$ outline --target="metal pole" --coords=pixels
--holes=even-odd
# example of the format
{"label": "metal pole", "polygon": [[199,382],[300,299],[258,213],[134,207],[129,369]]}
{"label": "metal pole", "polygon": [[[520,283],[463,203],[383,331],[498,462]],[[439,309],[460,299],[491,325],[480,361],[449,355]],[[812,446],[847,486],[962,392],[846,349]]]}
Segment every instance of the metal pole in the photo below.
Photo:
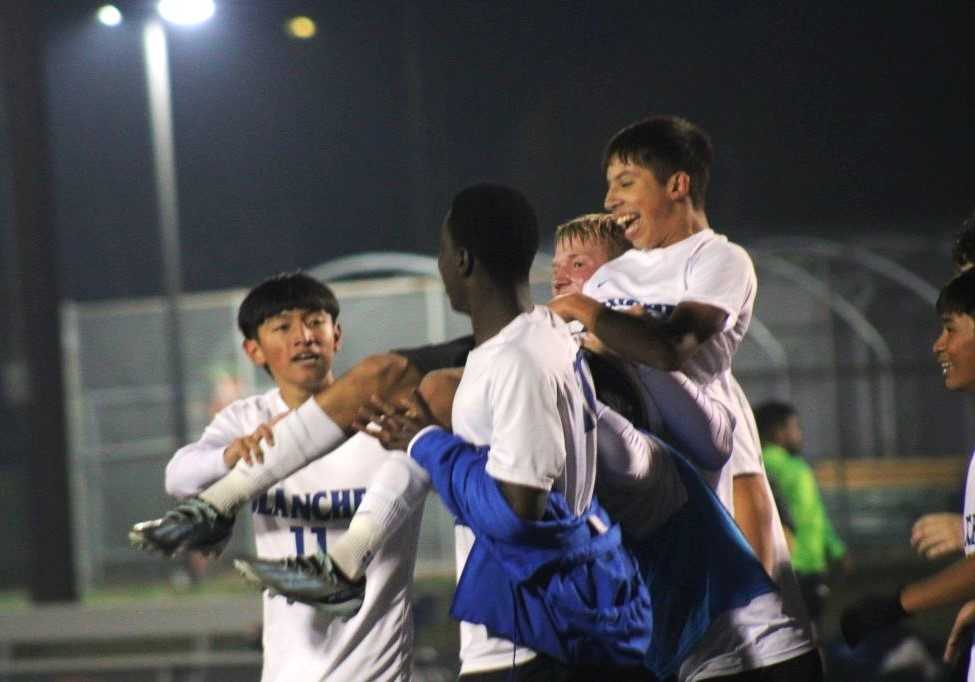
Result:
{"label": "metal pole", "polygon": [[162,252],[163,281],[166,303],[170,381],[172,389],[173,431],[180,444],[187,441],[186,397],[181,314],[180,305],[182,283],[181,276],[180,238],[174,137],[173,132],[170,77],[166,33],[160,19],[152,18],[146,22],[143,34],[143,43],[149,106],[149,114],[154,163],[159,229]]}
{"label": "metal pole", "polygon": [[37,3],[0,3],[0,66],[3,70],[3,105],[7,113],[12,176],[11,193],[19,290],[25,333],[22,345],[25,354],[28,378],[28,419],[31,449],[29,471],[31,538],[29,571],[24,581],[28,582],[33,602],[77,601],[78,591],[73,561],[68,460],[62,366],[56,236],[52,218],[52,192],[42,54],[42,12]]}

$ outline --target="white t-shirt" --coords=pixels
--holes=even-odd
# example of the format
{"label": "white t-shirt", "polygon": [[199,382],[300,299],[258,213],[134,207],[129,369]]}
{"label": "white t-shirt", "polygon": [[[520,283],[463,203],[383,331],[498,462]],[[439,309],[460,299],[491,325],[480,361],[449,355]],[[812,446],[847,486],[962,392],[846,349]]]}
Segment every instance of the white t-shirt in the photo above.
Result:
{"label": "white t-shirt", "polygon": [[[366,570],[366,591],[363,606],[354,617],[346,621],[324,617],[313,608],[297,603],[289,605],[283,597],[263,596],[263,661],[262,682],[291,682],[295,680],[409,680],[411,674],[413,642],[412,611],[412,578],[423,506],[418,504],[396,533],[381,548]],[[324,458],[318,459],[279,483],[251,503],[257,552],[262,558],[283,558],[300,554],[310,554],[336,540],[344,533],[374,474],[389,457],[408,458],[402,453],[389,454],[372,438],[359,433]],[[234,402],[216,415],[199,441],[178,450],[166,468],[166,486],[169,493],[183,497],[196,494],[227,473],[222,454],[233,439],[251,434],[261,424],[288,410],[276,388],[265,393]],[[421,500],[427,489],[421,485],[418,494]]]}
{"label": "white t-shirt", "polygon": [[[974,452],[969,461],[963,507],[963,546],[966,557],[975,554],[975,454]],[[967,678],[968,682],[975,682],[975,643],[971,650],[971,658]]]}
{"label": "white t-shirt", "polygon": [[[477,445],[491,445],[486,470],[495,479],[546,490],[556,489],[564,493],[574,512],[581,513],[591,502],[595,478],[595,426],[574,364],[578,349],[565,324],[542,305],[517,317],[501,331],[470,352],[452,407],[453,433]],[[461,622],[461,674],[508,668],[532,659],[535,654],[508,641],[490,637],[483,626]],[[475,537],[469,527],[455,526],[455,547],[458,576],[462,573]],[[591,384],[588,372],[581,368],[582,380]]]}
{"label": "white t-shirt", "polygon": [[[724,405],[735,418],[733,455],[722,471],[715,491],[728,510],[734,513],[732,480],[735,475],[757,474],[768,488],[754,416],[742,389],[731,373],[732,359],[750,324],[758,284],[751,259],[744,249],[707,228],[669,247],[646,250],[633,249],[600,267],[584,285],[583,293],[617,310],[639,305],[652,314],[668,317],[679,303],[693,301],[717,307],[728,314],[724,329],[701,346],[681,368],[687,377],[702,387],[710,398]],[[773,577],[782,593],[758,597],[749,604],[718,619],[682,666],[680,679],[701,679],[772,665],[813,649],[809,623],[793,571],[785,535],[780,522],[774,524],[773,548],[777,569]]]}

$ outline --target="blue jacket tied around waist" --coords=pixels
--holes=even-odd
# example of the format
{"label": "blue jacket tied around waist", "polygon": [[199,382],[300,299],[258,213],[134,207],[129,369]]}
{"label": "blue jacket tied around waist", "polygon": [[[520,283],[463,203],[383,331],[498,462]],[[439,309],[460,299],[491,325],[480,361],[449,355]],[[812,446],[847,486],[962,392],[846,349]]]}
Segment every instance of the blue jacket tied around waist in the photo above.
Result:
{"label": "blue jacket tied around waist", "polygon": [[684,457],[655,437],[647,435],[669,451],[687,493],[687,502],[646,538],[626,542],[636,555],[653,601],[654,628],[651,645],[646,653],[646,665],[662,680],[677,672],[680,665],[719,615],[744,606],[758,595],[778,591],[731,516],[711,489]]}
{"label": "blue jacket tied around waist", "polygon": [[494,480],[485,471],[487,447],[477,447],[442,429],[430,429],[413,442],[410,454],[431,476],[433,486],[456,519],[473,530],[475,540],[455,592],[450,614],[458,620],[486,626],[491,634],[543,653],[569,664],[632,666],[643,665],[650,642],[653,621],[649,593],[632,554],[622,547],[621,533],[595,499],[581,515],[573,514],[563,494],[550,491],[542,520],[524,521],[511,510]]}

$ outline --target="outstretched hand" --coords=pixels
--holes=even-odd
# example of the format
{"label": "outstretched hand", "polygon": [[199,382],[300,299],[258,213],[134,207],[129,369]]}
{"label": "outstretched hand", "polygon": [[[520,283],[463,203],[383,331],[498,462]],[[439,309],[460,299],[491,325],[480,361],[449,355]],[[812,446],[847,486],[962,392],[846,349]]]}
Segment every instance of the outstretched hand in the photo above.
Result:
{"label": "outstretched hand", "polygon": [[931,513],[923,516],[916,521],[912,529],[911,544],[917,553],[929,559],[934,559],[963,552],[963,527],[961,514],[952,513]]}
{"label": "outstretched hand", "polygon": [[428,404],[419,391],[414,391],[410,398],[397,406],[383,400],[377,396],[373,396],[369,403],[360,408],[353,423],[353,428],[376,438],[386,450],[405,450],[417,433],[428,426],[434,425],[441,426],[434,417]]}

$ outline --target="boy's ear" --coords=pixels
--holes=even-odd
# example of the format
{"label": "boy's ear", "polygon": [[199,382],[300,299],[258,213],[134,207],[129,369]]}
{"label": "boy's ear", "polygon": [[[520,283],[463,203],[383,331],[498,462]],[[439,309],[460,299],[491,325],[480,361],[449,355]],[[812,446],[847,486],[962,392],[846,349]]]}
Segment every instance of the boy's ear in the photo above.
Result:
{"label": "boy's ear", "polygon": [[342,340],[342,328],[339,322],[334,322],[333,327],[334,348],[334,352],[338,352],[341,350]]}
{"label": "boy's ear", "polygon": [[684,171],[677,171],[667,180],[666,190],[673,200],[678,200],[690,195],[691,179],[688,173]]}
{"label": "boy's ear", "polygon": [[474,259],[469,249],[465,248],[458,249],[458,270],[464,277],[468,277],[472,274],[474,267]]}
{"label": "boy's ear", "polygon": [[242,343],[242,347],[245,353],[253,364],[262,367],[266,365],[266,360],[261,347],[257,340],[253,339],[245,339]]}

